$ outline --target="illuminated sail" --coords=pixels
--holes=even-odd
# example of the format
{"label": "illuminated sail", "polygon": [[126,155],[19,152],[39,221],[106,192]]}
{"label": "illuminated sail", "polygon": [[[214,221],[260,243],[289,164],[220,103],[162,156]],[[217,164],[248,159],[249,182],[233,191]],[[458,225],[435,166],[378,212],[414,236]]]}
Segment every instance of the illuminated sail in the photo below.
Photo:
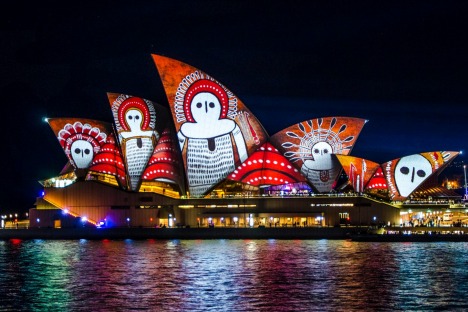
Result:
{"label": "illuminated sail", "polygon": [[149,160],[160,137],[160,133],[166,124],[167,120],[165,109],[158,105],[148,100],[124,94],[108,93],[109,101],[111,105],[118,140],[128,175],[129,189],[134,191],[138,190],[141,180],[141,176]]}
{"label": "illuminated sail", "polygon": [[383,171],[381,166],[377,168],[377,169],[372,177],[366,187],[366,190],[387,190],[388,188],[384,173],[383,172]]}
{"label": "illuminated sail", "polygon": [[354,144],[364,125],[367,121],[363,119],[347,117],[326,117],[316,119],[308,120],[291,126],[273,135],[270,140],[293,165],[300,170],[301,174],[305,176],[311,185],[320,193],[331,191],[341,170],[341,166],[337,159],[331,156],[337,154],[348,155],[351,151]]}
{"label": "illuminated sail", "polygon": [[353,187],[355,191],[360,193],[364,191],[369,181],[373,176],[375,172],[380,166],[380,164],[365,159],[352,156],[341,155],[337,154],[336,156],[341,165],[348,177],[349,181]]}
{"label": "illuminated sail", "polygon": [[392,160],[381,165],[383,169],[388,186],[389,195],[391,200],[403,200],[410,196],[412,192],[432,175],[437,172],[445,168],[460,152],[448,151],[435,151],[411,155]]}
{"label": "illuminated sail", "polygon": [[[89,169],[89,173],[93,173],[93,172],[105,175],[109,175],[114,177],[116,183],[123,189],[127,189],[127,182],[125,168],[122,156],[119,148],[117,144],[113,133],[108,136],[106,143],[104,144],[99,152],[93,160],[91,165]],[[88,175],[87,180],[95,180],[92,175]]]}
{"label": "illuminated sail", "polygon": [[232,173],[228,177],[228,179],[245,183],[251,185],[256,186],[279,185],[296,183],[307,181],[299,172],[274,146],[267,142],[263,145],[255,152]]}
{"label": "illuminated sail", "polygon": [[241,101],[226,87],[209,75],[196,68],[176,60],[157,55],[152,55],[163,84],[171,110],[186,172],[189,191],[191,197],[200,197],[205,195],[217,184],[222,181],[263,144],[267,140],[267,135],[260,123]]}
{"label": "illuminated sail", "polygon": [[149,161],[148,165],[143,173],[142,179],[146,181],[158,181],[176,184],[183,190],[183,182],[182,165],[177,143],[172,137],[173,133],[167,127],[163,132]]}
{"label": "illuminated sail", "polygon": [[105,143],[107,138],[112,131],[111,124],[91,119],[77,118],[49,118],[47,120],[71,164],[76,169],[88,169],[93,159]]}

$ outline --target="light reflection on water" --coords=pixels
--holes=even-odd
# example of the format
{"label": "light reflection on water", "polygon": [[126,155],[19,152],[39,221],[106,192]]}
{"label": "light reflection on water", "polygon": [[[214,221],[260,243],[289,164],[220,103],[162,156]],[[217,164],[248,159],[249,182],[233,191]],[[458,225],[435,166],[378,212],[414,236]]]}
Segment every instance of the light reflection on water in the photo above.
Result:
{"label": "light reflection on water", "polygon": [[340,240],[107,240],[98,241],[77,240],[0,241],[0,311],[124,311],[135,310],[158,311],[343,311],[416,311],[439,310],[462,311],[468,309],[465,297],[468,290],[468,244],[457,242],[423,243],[369,243]]}

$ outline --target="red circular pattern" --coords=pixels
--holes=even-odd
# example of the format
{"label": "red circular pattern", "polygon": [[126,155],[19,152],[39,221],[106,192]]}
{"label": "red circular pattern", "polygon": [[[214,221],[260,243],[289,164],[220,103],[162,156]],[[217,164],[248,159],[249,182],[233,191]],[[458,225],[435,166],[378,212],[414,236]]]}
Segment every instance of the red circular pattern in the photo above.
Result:
{"label": "red circular pattern", "polygon": [[220,102],[222,107],[221,111],[220,118],[226,118],[228,112],[229,106],[228,96],[226,92],[220,85],[213,81],[205,79],[201,79],[192,84],[188,89],[185,95],[184,100],[184,113],[187,121],[194,122],[190,107],[193,97],[198,94],[202,92],[206,92],[214,94]]}
{"label": "red circular pattern", "polygon": [[143,113],[143,119],[142,130],[147,130],[150,122],[150,116],[149,110],[146,104],[143,99],[136,97],[131,97],[124,100],[118,109],[118,119],[121,126],[125,131],[129,131],[129,128],[126,122],[125,117],[126,112],[130,109],[137,109]]}

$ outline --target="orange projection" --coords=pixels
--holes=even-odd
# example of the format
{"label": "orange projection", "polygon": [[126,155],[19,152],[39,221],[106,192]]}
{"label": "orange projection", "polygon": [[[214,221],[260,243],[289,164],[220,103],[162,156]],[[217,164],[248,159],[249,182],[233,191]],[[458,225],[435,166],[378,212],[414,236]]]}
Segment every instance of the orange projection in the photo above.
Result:
{"label": "orange projection", "polygon": [[47,121],[53,131],[71,164],[76,169],[88,169],[92,161],[103,145],[105,144],[108,137],[112,130],[110,123],[90,119],[78,118],[49,118]]}
{"label": "orange projection", "polygon": [[159,139],[161,132],[166,124],[166,113],[164,108],[148,100],[124,94],[108,93],[108,96],[112,111],[117,132],[117,136],[128,175],[129,189],[135,191],[139,188],[141,181],[141,176],[150,158]]}
{"label": "orange projection", "polygon": [[304,175],[315,190],[321,193],[331,191],[339,174],[341,167],[337,159],[333,158],[331,154],[339,154],[348,155],[367,120],[349,117],[325,117],[304,121],[282,130],[271,137],[271,141],[283,154],[287,158],[299,169],[302,175]]}
{"label": "orange projection", "polygon": [[389,161],[383,164],[382,166],[388,186],[389,195],[391,200],[403,200],[410,196],[412,192],[434,173],[442,169],[451,162],[451,160],[459,154],[459,152],[449,151],[435,151],[411,155]]}
{"label": "orange projection", "polygon": [[351,156],[341,155],[336,154],[336,156],[342,167],[345,171],[348,177],[349,181],[353,187],[355,191],[361,193],[367,186],[369,181],[373,176],[376,171],[380,166],[380,164],[361,158]]}
{"label": "orange projection", "polygon": [[242,163],[266,141],[267,134],[258,120],[235,94],[212,77],[200,70],[177,60],[157,55],[152,55],[163,84],[166,93],[173,118],[186,173],[188,186],[191,197],[202,197],[217,184],[222,181]]}

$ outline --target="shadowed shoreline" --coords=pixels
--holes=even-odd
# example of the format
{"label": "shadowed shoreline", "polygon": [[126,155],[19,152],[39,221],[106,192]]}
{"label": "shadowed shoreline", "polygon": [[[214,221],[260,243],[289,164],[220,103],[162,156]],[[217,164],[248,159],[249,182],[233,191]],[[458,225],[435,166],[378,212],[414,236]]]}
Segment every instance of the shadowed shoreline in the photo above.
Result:
{"label": "shadowed shoreline", "polygon": [[[96,240],[109,239],[113,240],[130,239],[140,240],[149,239],[323,239],[348,240],[366,242],[420,242],[443,241],[461,241],[468,242],[468,234],[460,233],[459,228],[446,228],[452,231],[443,233],[434,231],[417,234],[417,230],[422,228],[412,228],[414,232],[410,234],[399,233],[395,234],[373,234],[368,232],[368,227],[332,227],[314,228],[310,227],[282,228],[222,228],[217,228],[70,228],[56,229],[52,228],[6,229],[0,230],[0,240],[19,239],[28,240],[35,239],[58,240],[70,240],[83,239]],[[423,229],[428,232],[428,227]]]}
{"label": "shadowed shoreline", "polygon": [[22,229],[6,229],[0,230],[0,239],[88,239],[92,240],[109,239],[347,239],[353,234],[366,231],[366,228],[301,228],[296,228],[100,228],[66,228],[62,229],[46,228]]}

